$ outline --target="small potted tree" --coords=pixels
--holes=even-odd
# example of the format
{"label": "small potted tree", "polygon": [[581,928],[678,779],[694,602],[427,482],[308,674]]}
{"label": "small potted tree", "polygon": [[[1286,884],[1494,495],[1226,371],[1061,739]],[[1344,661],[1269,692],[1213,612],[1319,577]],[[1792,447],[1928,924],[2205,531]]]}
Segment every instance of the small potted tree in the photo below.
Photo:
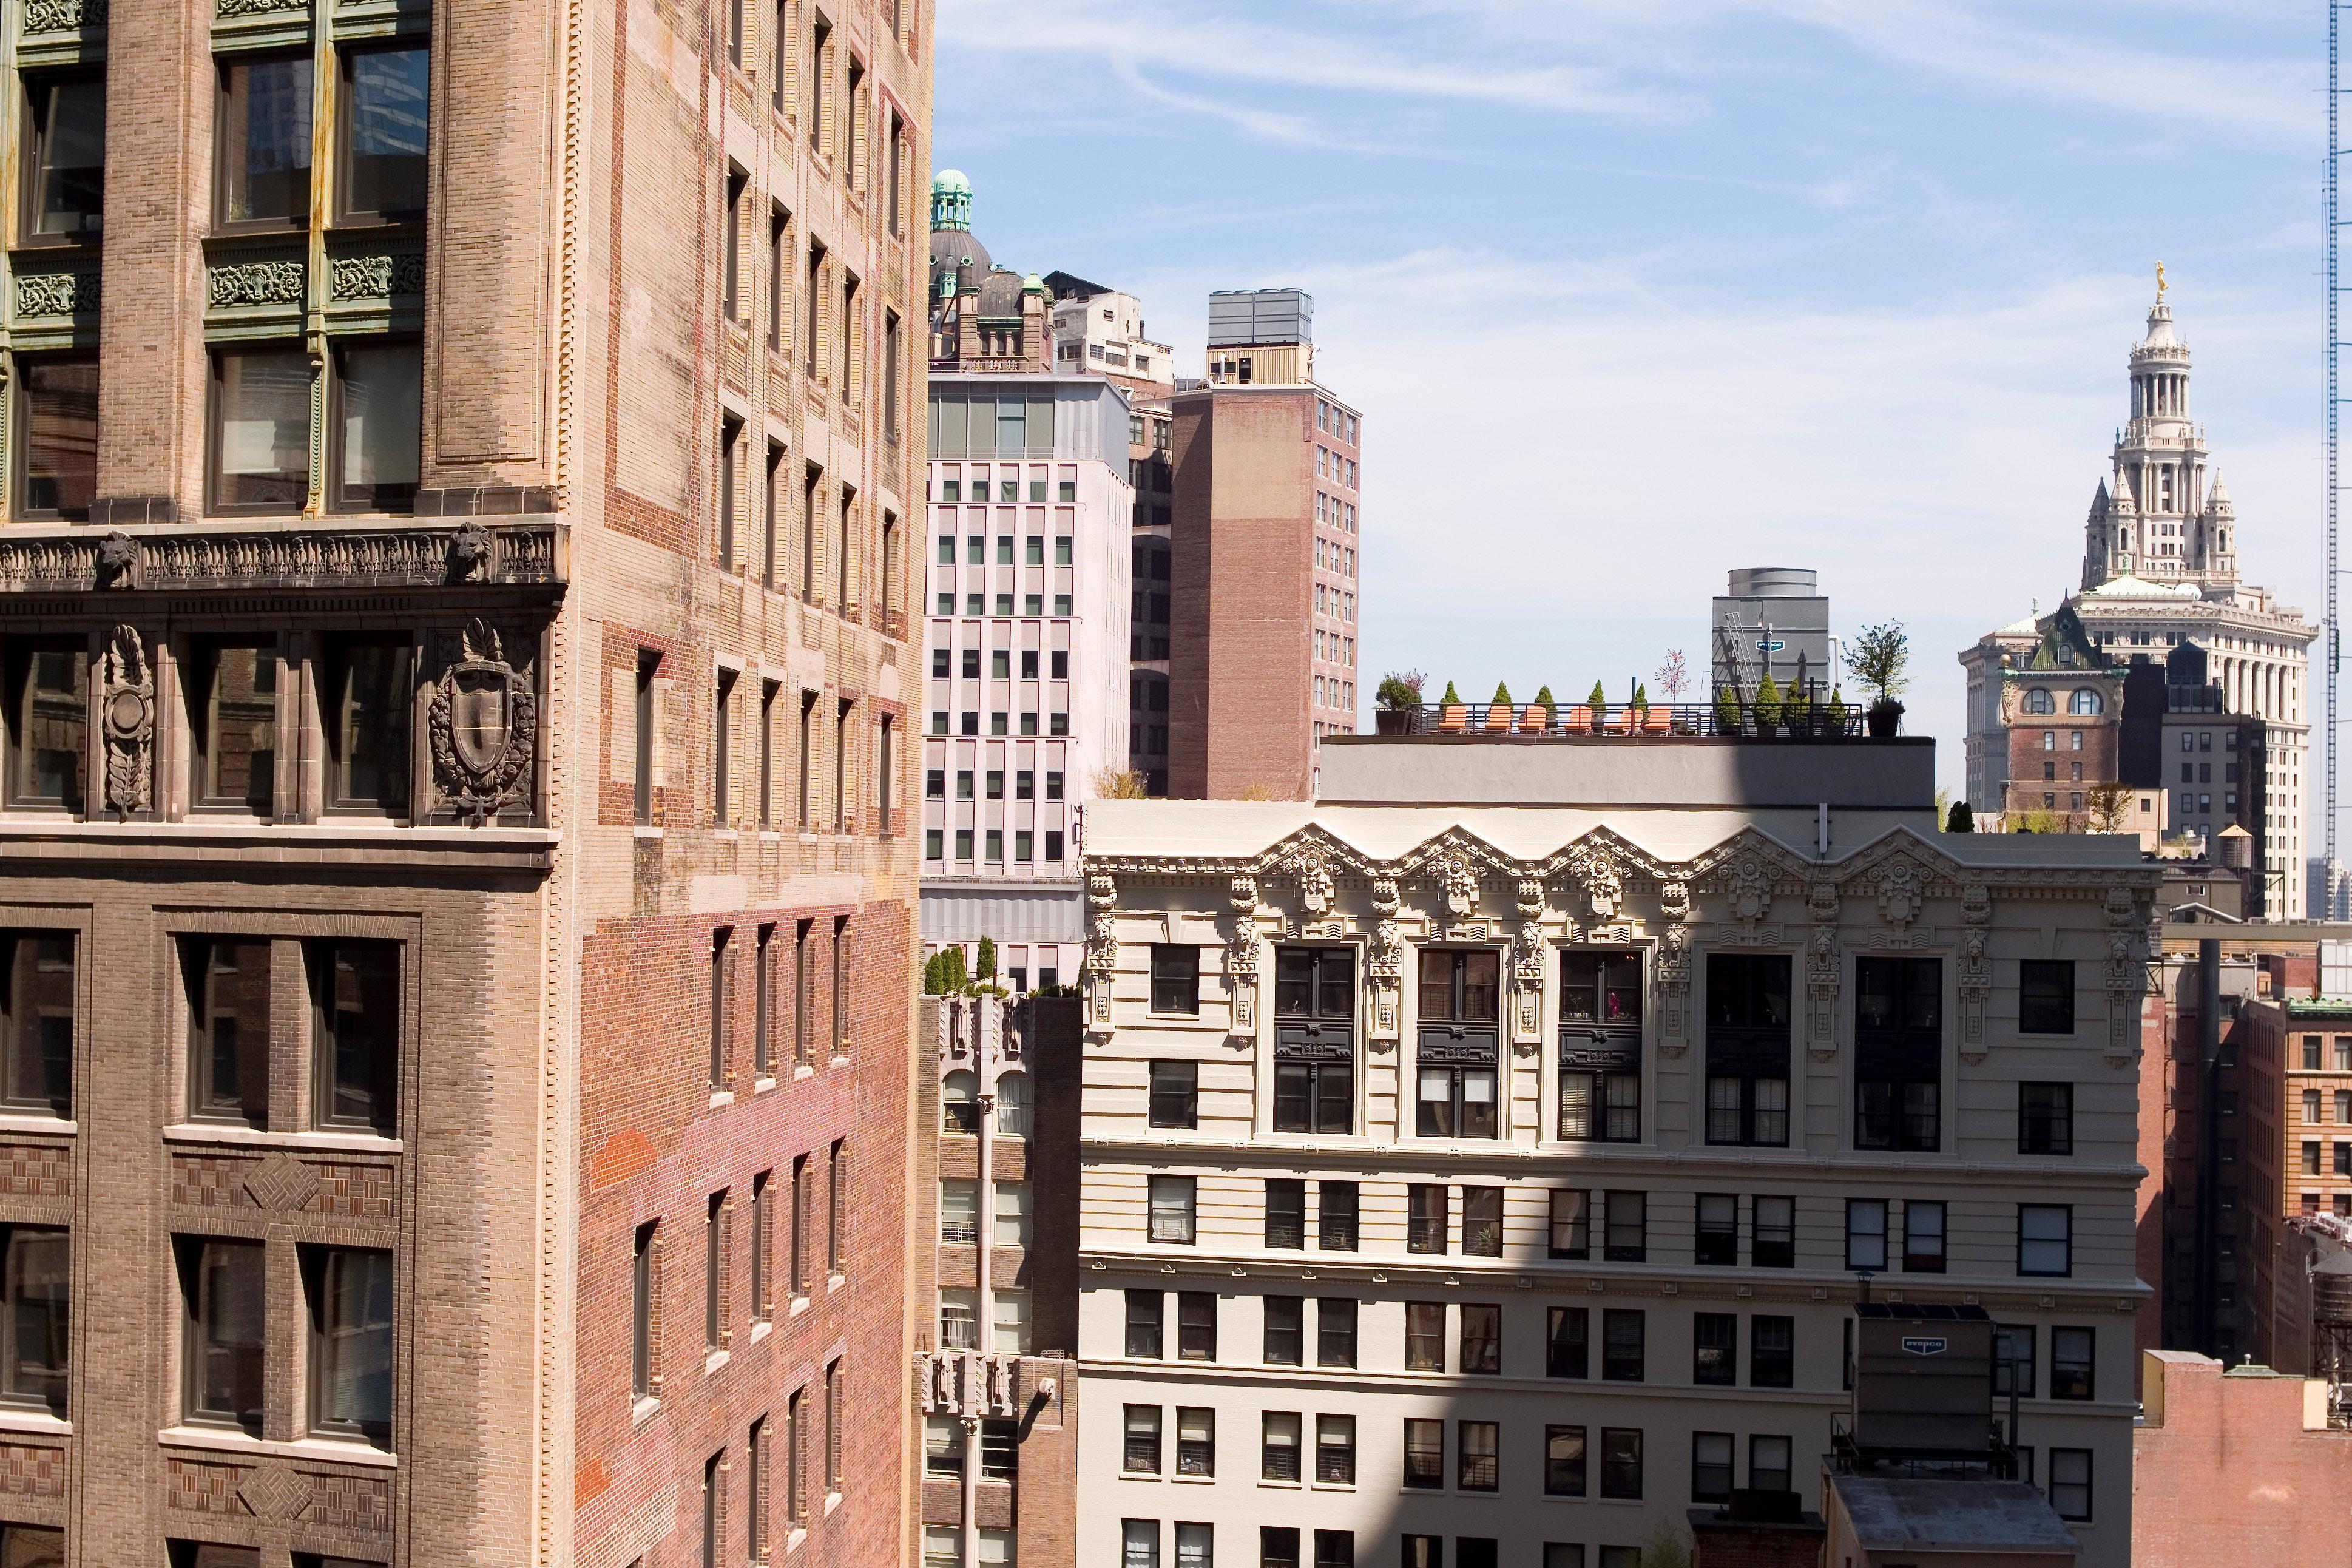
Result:
{"label": "small potted tree", "polygon": [[1523,733],[1544,733],[1552,730],[1555,722],[1555,702],[1548,684],[1540,687],[1535,698],[1526,710],[1522,717],[1520,727]]}
{"label": "small potted tree", "polygon": [[1384,675],[1376,690],[1375,731],[1381,735],[1411,733],[1422,702],[1425,676],[1418,670],[1391,671]]}
{"label": "small potted tree", "polygon": [[1802,686],[1791,685],[1782,705],[1782,721],[1790,736],[1809,736],[1813,733],[1814,703]]}
{"label": "small potted tree", "polygon": [[1499,680],[1495,694],[1489,704],[1485,727],[1487,733],[1508,733],[1512,724],[1512,700],[1506,682]]}
{"label": "small potted tree", "polygon": [[1828,702],[1827,720],[1830,733],[1841,736],[1845,734],[1850,720],[1850,710],[1842,698],[1842,689],[1834,685]]}
{"label": "small potted tree", "polygon": [[1439,728],[1442,733],[1459,733],[1466,729],[1466,707],[1458,695],[1454,683],[1450,679],[1441,700],[1442,711]]}
{"label": "small potted tree", "polygon": [[1782,718],[1783,705],[1780,689],[1768,670],[1758,688],[1752,708],[1757,735],[1766,737],[1776,735]]}
{"label": "small potted tree", "polygon": [[1904,708],[1896,699],[1907,685],[1908,638],[1899,619],[1890,619],[1877,626],[1865,626],[1850,645],[1847,664],[1875,695],[1864,715],[1868,731],[1872,738],[1888,738],[1897,734]]}
{"label": "small potted tree", "polygon": [[1586,700],[1586,705],[1590,709],[1592,730],[1596,734],[1601,732],[1604,727],[1608,707],[1603,681],[1596,679]]}
{"label": "small potted tree", "polygon": [[1737,692],[1731,685],[1726,684],[1717,688],[1715,702],[1715,731],[1719,736],[1738,736],[1742,731],[1742,710]]}

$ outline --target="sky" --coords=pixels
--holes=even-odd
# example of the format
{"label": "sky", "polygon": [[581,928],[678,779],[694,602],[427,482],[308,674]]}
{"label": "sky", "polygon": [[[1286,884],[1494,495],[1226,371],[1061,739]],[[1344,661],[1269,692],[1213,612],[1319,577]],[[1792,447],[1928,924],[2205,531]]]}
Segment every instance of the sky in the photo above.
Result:
{"label": "sky", "polygon": [[934,161],[971,177],[976,235],[1017,271],[1067,270],[1134,293],[1185,374],[1199,374],[1210,289],[1298,286],[1315,296],[1318,378],[1363,411],[1361,689],[1408,668],[1481,699],[1504,679],[1518,698],[1651,679],[1670,647],[1705,669],[1710,601],[1733,566],[1815,567],[1839,632],[1899,618],[1913,646],[1906,730],[1937,737],[1939,780],[1960,781],[1964,647],[2079,585],[2085,514],[2127,406],[2126,364],[2164,260],[2179,332],[2194,353],[2193,404],[2239,512],[2242,570],[2317,622],[2324,605],[2320,179],[2326,142],[2326,7],[2321,0],[938,0]]}

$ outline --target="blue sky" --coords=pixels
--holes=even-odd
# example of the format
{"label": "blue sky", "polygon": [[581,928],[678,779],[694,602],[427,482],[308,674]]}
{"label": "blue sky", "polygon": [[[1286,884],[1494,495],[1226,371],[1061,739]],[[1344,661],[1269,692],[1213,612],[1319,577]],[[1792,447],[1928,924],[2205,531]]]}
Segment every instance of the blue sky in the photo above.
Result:
{"label": "blue sky", "polygon": [[1816,566],[1841,630],[1897,616],[1914,636],[1913,729],[1939,737],[1939,774],[1958,778],[1962,646],[2078,583],[2084,517],[2126,405],[2125,364],[2165,260],[2179,331],[2195,353],[2194,403],[2239,510],[2243,568],[2317,620],[2323,597],[2318,180],[2325,141],[2325,5],[2314,0],[939,0],[935,151],[975,184],[975,228],[1000,261],[1024,271],[1060,268],[1134,291],[1188,372],[1198,368],[1209,289],[1296,284],[1316,295],[1320,377],[1365,410],[1364,673],[1412,666],[1481,696],[1505,677],[1520,696],[1649,674],[1670,647],[1703,664],[1709,600],[1733,565]]}

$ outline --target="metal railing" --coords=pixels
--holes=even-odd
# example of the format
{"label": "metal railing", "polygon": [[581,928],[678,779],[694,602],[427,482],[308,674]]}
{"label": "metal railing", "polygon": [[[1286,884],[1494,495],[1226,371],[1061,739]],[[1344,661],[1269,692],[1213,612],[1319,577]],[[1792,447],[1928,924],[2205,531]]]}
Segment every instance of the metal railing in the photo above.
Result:
{"label": "metal railing", "polygon": [[[1471,737],[1536,736],[1558,738],[1684,736],[1849,739],[1866,733],[1864,705],[1848,702],[1832,705],[1826,692],[1783,696],[1778,704],[1760,712],[1752,701],[1741,703],[1734,723],[1729,710],[1712,704],[1526,703],[1468,702],[1423,704],[1402,710],[1404,733]],[[1389,717],[1383,714],[1383,733],[1389,730]]]}

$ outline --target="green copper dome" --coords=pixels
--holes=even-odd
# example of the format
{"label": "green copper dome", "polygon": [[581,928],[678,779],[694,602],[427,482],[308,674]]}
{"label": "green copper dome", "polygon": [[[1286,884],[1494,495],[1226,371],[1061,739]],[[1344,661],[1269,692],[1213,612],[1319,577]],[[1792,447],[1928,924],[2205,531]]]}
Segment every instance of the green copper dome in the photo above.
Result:
{"label": "green copper dome", "polygon": [[931,227],[935,230],[946,229],[969,230],[972,189],[969,180],[960,170],[940,170],[935,176],[931,189]]}

